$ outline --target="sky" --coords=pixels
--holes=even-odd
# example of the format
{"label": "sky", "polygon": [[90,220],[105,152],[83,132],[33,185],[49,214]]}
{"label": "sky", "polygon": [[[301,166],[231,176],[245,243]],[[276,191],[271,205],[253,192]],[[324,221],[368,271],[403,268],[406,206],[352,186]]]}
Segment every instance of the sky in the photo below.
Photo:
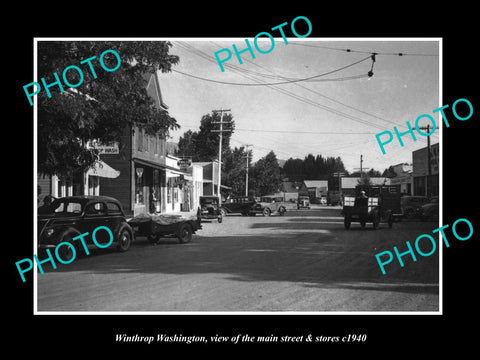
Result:
{"label": "sky", "polygon": [[[169,112],[181,126],[181,130],[172,132],[170,141],[177,141],[186,130],[198,131],[201,117],[217,109],[230,109],[236,126],[230,142],[231,148],[250,144],[255,162],[273,149],[278,159],[303,158],[308,154],[341,157],[348,171],[352,172],[360,168],[360,155],[363,155],[363,168],[382,171],[392,165],[412,162],[412,151],[427,146],[427,138],[416,134],[417,142],[409,135],[403,136],[404,147],[396,139],[384,147],[387,154],[383,155],[374,135],[383,131],[392,131],[396,125],[400,132],[407,130],[407,120],[414,127],[416,118],[423,114],[431,115],[439,126],[439,117],[433,110],[441,106],[440,98],[441,42],[437,39],[355,39],[287,38],[287,45],[281,37],[276,39],[271,52],[262,54],[253,46],[253,39],[249,39],[255,58],[248,51],[241,53],[242,65],[236,57],[231,44],[241,50],[246,48],[245,38],[166,39],[173,43],[170,53],[180,56],[180,60],[170,73],[159,73],[161,92]],[[221,71],[214,53],[225,48],[232,52],[232,57],[224,63],[225,71]],[[266,53],[273,46],[268,38],[260,37],[258,47]],[[431,144],[439,142],[440,131],[438,127],[431,137]],[[429,124],[428,118],[421,118],[419,127]],[[218,55],[223,59],[228,53],[223,52]],[[377,52],[374,63],[370,55]],[[372,69],[373,76],[366,75]]]}

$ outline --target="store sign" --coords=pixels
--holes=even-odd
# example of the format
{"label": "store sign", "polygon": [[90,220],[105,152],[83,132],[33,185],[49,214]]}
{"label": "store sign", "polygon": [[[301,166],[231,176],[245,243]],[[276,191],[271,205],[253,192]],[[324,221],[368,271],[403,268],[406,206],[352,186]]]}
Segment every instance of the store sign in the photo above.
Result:
{"label": "store sign", "polygon": [[106,144],[97,141],[93,141],[88,144],[88,148],[92,148],[97,150],[99,155],[100,154],[119,154],[119,147],[118,142],[114,142]]}
{"label": "store sign", "polygon": [[185,170],[192,164],[191,159],[181,159],[177,161],[177,164],[181,170]]}

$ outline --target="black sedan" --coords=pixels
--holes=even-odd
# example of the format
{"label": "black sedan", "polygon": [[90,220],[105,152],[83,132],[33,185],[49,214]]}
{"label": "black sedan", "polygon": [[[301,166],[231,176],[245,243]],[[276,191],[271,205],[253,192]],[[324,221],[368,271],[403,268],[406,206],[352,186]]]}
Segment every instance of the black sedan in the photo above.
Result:
{"label": "black sedan", "polygon": [[[93,245],[93,232],[100,226],[107,227],[113,235],[113,241],[116,245],[118,251],[124,252],[128,250],[134,237],[132,229],[126,220],[121,204],[114,198],[103,196],[73,196],[55,199],[46,210],[38,214],[38,248],[53,248],[62,242],[72,243],[78,251],[83,251],[80,239],[73,241],[76,236],[86,233],[82,238],[86,245]],[[97,247],[106,247],[111,240],[111,236],[106,230],[96,232],[95,239]],[[69,246],[61,246],[58,250],[62,250],[61,257],[66,261],[75,255]]]}

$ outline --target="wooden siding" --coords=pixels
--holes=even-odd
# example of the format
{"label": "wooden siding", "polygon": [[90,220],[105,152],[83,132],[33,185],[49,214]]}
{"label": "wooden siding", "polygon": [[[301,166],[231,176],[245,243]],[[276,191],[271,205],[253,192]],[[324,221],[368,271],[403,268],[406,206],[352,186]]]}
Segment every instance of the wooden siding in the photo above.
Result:
{"label": "wooden siding", "polygon": [[38,190],[37,196],[38,194],[37,201],[39,206],[43,204],[43,198],[47,195],[51,194],[51,178],[50,176],[46,176],[44,177],[38,174],[37,175],[37,192]]}
{"label": "wooden siding", "polygon": [[101,159],[114,169],[121,172],[117,178],[100,178],[100,195],[110,196],[115,198],[121,202],[124,212],[129,215],[133,213],[131,202],[131,189],[132,185],[131,178],[131,144],[132,146],[130,131],[129,131],[121,138],[125,148],[121,149],[119,154],[102,154]]}

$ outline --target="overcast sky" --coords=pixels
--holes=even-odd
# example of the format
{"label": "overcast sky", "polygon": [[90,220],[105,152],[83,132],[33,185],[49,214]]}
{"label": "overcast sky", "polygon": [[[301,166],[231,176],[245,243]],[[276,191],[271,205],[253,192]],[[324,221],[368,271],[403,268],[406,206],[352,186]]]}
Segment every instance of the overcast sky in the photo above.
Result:
{"label": "overcast sky", "polygon": [[[412,161],[412,151],[427,146],[426,138],[419,136],[415,143],[409,135],[404,137],[405,146],[401,147],[396,140],[386,146],[386,155],[382,154],[374,135],[385,130],[393,131],[393,125],[407,131],[406,120],[414,126],[415,120],[421,114],[431,114],[438,124],[438,114],[432,114],[432,110],[441,106],[439,69],[441,58],[439,41],[435,39],[382,40],[342,41],[328,41],[317,38],[288,38],[288,45],[281,38],[277,38],[273,50],[267,54],[261,54],[252,46],[257,58],[253,59],[248,51],[240,55],[244,61],[241,65],[234,54],[226,64],[233,65],[236,69],[227,68],[222,73],[213,53],[224,48],[232,49],[232,43],[240,50],[245,48],[245,39],[173,39],[172,53],[180,56],[180,63],[172,68],[195,76],[218,81],[235,83],[264,84],[260,86],[245,86],[217,83],[191,77],[175,72],[158,74],[164,102],[169,106],[170,113],[183,128],[170,134],[175,142],[187,129],[198,130],[201,117],[215,109],[231,109],[237,130],[232,136],[231,147],[252,144],[254,162],[273,149],[279,159],[303,158],[308,154],[341,157],[347,169],[351,172],[360,166],[360,154],[363,154],[363,167],[382,171],[390,165]],[[264,85],[289,80],[303,79],[333,72],[310,80],[278,85]],[[258,44],[265,52],[272,45],[268,38]],[[365,76],[372,67],[371,51],[376,53],[372,77]],[[439,141],[439,129],[431,138],[432,144]],[[334,71],[367,58],[363,61],[339,71]],[[428,121],[424,120],[420,124],[427,125]],[[335,49],[350,49],[350,52]],[[393,55],[403,52],[403,56]]]}

